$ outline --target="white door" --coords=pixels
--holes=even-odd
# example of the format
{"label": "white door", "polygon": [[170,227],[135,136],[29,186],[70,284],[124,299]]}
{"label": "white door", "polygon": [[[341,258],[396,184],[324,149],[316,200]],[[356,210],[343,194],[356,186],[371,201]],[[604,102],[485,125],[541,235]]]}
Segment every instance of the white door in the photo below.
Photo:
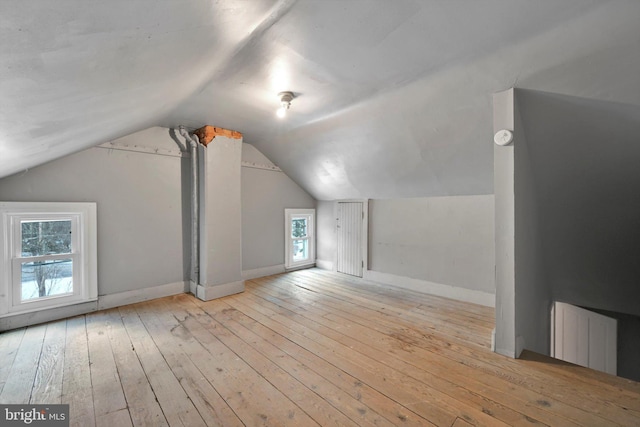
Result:
{"label": "white door", "polygon": [[363,202],[338,202],[337,207],[337,271],[362,278],[363,272],[362,230],[363,228]]}
{"label": "white door", "polygon": [[552,311],[552,320],[551,355],[556,358],[601,371],[616,375],[617,371],[617,320],[565,303],[555,302]]}

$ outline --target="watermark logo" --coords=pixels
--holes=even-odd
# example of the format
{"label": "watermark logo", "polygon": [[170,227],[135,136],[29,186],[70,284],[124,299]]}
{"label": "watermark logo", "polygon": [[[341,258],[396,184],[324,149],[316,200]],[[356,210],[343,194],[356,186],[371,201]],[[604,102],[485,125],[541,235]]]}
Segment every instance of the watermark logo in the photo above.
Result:
{"label": "watermark logo", "polygon": [[41,427],[69,427],[69,404],[40,405],[21,405],[17,404],[3,405],[0,404],[0,427],[30,426]]}

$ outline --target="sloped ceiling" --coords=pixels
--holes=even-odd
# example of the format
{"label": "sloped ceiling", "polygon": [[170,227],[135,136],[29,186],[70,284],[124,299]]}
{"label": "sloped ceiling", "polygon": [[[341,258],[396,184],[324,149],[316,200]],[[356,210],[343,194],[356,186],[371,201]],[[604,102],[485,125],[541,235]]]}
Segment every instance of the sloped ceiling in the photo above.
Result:
{"label": "sloped ceiling", "polygon": [[[317,199],[410,197],[493,193],[492,93],[514,86],[640,106],[640,1],[565,0],[553,2],[516,1],[435,1],[191,0],[90,1],[86,0],[5,0],[0,3],[0,177],[153,125],[198,127],[207,123],[240,131],[246,142],[254,145]],[[286,120],[276,119],[277,93],[287,89],[297,94]]]}

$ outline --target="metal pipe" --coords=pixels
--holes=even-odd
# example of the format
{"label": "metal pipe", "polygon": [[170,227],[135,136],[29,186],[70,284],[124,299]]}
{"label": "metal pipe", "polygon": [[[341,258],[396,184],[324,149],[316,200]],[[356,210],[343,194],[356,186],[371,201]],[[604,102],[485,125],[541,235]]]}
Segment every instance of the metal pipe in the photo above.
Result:
{"label": "metal pipe", "polygon": [[195,285],[199,285],[199,198],[198,194],[199,186],[198,161],[198,143],[197,136],[191,136],[183,126],[179,126],[179,133],[190,146],[191,160],[191,260],[190,279]]}

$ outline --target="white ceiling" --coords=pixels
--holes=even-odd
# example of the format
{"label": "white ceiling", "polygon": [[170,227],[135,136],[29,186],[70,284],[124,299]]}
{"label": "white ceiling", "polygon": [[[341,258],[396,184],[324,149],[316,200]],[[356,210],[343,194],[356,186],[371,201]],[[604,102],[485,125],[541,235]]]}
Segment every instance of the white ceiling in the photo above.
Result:
{"label": "white ceiling", "polygon": [[[410,197],[493,193],[492,93],[514,86],[640,106],[640,1],[566,0],[543,2],[527,0],[440,1],[184,0],[56,0],[4,0],[0,2],[0,178],[53,159],[154,125],[199,127],[208,124],[237,130],[317,199]],[[278,91],[292,90],[297,96],[285,121],[275,118]]]}

